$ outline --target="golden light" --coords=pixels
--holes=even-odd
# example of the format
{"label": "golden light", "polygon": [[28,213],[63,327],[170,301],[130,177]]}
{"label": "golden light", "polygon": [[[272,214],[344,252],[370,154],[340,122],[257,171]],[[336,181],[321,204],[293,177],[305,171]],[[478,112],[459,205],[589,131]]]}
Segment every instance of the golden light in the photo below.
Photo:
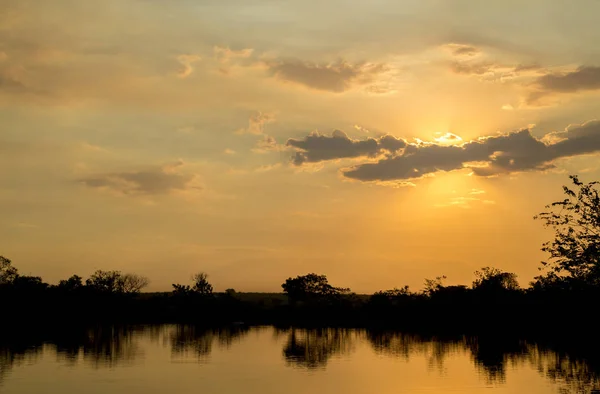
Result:
{"label": "golden light", "polygon": [[463,140],[460,136],[449,132],[447,132],[443,134],[439,133],[435,133],[440,136],[433,139],[439,144],[446,145],[462,144]]}

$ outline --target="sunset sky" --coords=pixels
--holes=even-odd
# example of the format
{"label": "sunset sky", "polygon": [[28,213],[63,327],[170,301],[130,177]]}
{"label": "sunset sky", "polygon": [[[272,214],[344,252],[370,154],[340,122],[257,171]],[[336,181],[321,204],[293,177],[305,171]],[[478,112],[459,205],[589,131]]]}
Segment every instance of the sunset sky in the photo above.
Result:
{"label": "sunset sky", "polygon": [[424,279],[446,274],[449,283],[471,283],[475,269],[490,265],[519,274],[521,285],[528,285],[545,255],[539,247],[553,235],[532,217],[561,195],[561,185],[568,183],[568,174],[579,174],[583,181],[600,180],[600,74],[600,0],[461,1],[457,0],[288,1],[276,0],[0,0],[0,254],[10,258],[21,273],[41,276],[52,284],[75,273],[85,277],[98,268],[140,273],[151,278],[150,290],[169,290],[171,283],[186,283],[193,272],[207,271],[216,290],[278,291],[286,277],[313,272],[327,274],[331,282],[363,293],[407,285],[420,290]]}

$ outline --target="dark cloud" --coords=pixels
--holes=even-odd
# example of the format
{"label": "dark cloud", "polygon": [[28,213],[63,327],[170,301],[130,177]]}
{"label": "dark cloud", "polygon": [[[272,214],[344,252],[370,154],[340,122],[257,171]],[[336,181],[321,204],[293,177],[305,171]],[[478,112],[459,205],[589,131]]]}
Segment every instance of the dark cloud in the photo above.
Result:
{"label": "dark cloud", "polygon": [[280,60],[271,62],[267,64],[269,70],[272,74],[280,79],[293,82],[315,89],[339,93],[347,90],[356,85],[364,85],[369,84],[375,81],[378,75],[388,71],[388,67],[383,64],[375,64],[367,63],[353,64],[343,61],[327,64],[321,64],[299,61],[301,60]]}
{"label": "dark cloud", "polygon": [[544,170],[554,167],[552,162],[556,159],[591,153],[600,152],[600,121],[592,121],[582,125],[572,126],[561,132],[551,133],[540,139],[533,136],[528,129],[508,134],[482,138],[459,145],[446,146],[432,143],[422,144],[410,144],[399,154],[382,159],[375,163],[360,164],[344,171],[344,177],[364,181],[388,181],[413,179],[441,171],[451,171],[470,167],[475,175],[486,176],[533,170]]}
{"label": "dark cloud", "polygon": [[519,64],[521,65],[517,65],[514,69],[515,72],[530,71],[544,70],[543,69],[543,67],[537,64]]}
{"label": "dark cloud", "polygon": [[199,189],[199,187],[193,185],[194,175],[178,173],[177,169],[184,163],[178,162],[178,163],[169,165],[159,168],[139,171],[111,173],[88,177],[78,180],[83,184],[92,188],[97,188],[108,189],[119,193],[131,195],[135,194],[152,195],[156,195],[165,194],[176,191],[182,191],[192,189]]}
{"label": "dark cloud", "polygon": [[477,63],[453,62],[450,67],[453,72],[458,74],[475,75],[482,75],[493,71],[495,67],[494,63],[489,63],[481,62]]}
{"label": "dark cloud", "polygon": [[354,140],[350,138],[343,132],[339,130],[335,130],[331,136],[322,135],[317,132],[313,132],[302,140],[289,139],[285,145],[298,149],[291,161],[296,165],[300,165],[304,163],[346,158],[367,157],[374,157],[385,152],[392,154],[406,146],[406,141],[387,135],[377,139],[373,138],[369,138],[365,140]]}
{"label": "dark cloud", "polygon": [[480,53],[479,49],[471,45],[461,44],[449,44],[450,52],[451,50],[452,55],[457,56],[474,56]]}
{"label": "dark cloud", "polygon": [[531,105],[544,105],[543,98],[554,93],[573,93],[581,91],[600,90],[600,67],[588,66],[583,66],[571,72],[555,73],[550,73],[537,78],[533,84],[536,89],[527,96],[527,103]]}
{"label": "dark cloud", "polygon": [[536,81],[536,85],[540,88],[547,91],[564,92],[574,92],[582,90],[593,90],[600,89],[600,67],[579,67],[577,70],[565,73],[555,73],[549,74],[539,77]]}
{"label": "dark cloud", "polygon": [[521,76],[529,76],[543,71],[542,67],[534,64],[518,65],[507,65],[486,61],[455,61],[450,64],[450,70],[456,74],[477,76],[491,81],[504,80]]}

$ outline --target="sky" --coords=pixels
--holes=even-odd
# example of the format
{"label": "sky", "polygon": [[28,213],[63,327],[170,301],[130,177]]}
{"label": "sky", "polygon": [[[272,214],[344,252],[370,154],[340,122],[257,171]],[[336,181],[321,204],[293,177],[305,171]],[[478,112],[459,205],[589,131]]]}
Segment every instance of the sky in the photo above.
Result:
{"label": "sky", "polygon": [[0,0],[0,254],[10,258],[21,273],[39,276],[53,284],[74,274],[86,277],[98,269],[140,273],[151,280],[149,291],[168,291],[173,283],[187,283],[194,272],[206,271],[216,290],[279,291],[285,278],[311,272],[326,274],[331,283],[363,293],[407,285],[421,289],[425,278],[447,275],[447,283],[472,283],[474,271],[488,265],[518,274],[522,286],[533,279],[546,255],[539,249],[553,234],[532,217],[558,198],[571,173],[585,181],[600,180],[600,31],[597,27],[600,1],[531,0],[527,1],[398,0],[349,1],[199,0]]}

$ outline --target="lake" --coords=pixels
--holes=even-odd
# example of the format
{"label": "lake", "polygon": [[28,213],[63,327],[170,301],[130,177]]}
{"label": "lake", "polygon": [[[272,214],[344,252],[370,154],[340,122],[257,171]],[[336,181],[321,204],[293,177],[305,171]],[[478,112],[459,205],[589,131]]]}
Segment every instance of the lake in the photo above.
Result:
{"label": "lake", "polygon": [[225,329],[203,329],[182,325],[156,325],[147,326],[99,328],[4,336],[0,349],[0,392],[4,394],[61,393],[110,393],[114,394],[187,393],[219,394],[236,393],[264,394],[329,393],[359,394],[414,393],[479,393],[493,391],[497,393],[592,393],[599,388],[597,370],[584,360],[531,343],[494,337],[455,337],[443,338],[413,335],[396,332],[347,329],[279,329],[272,327],[233,327]]}

